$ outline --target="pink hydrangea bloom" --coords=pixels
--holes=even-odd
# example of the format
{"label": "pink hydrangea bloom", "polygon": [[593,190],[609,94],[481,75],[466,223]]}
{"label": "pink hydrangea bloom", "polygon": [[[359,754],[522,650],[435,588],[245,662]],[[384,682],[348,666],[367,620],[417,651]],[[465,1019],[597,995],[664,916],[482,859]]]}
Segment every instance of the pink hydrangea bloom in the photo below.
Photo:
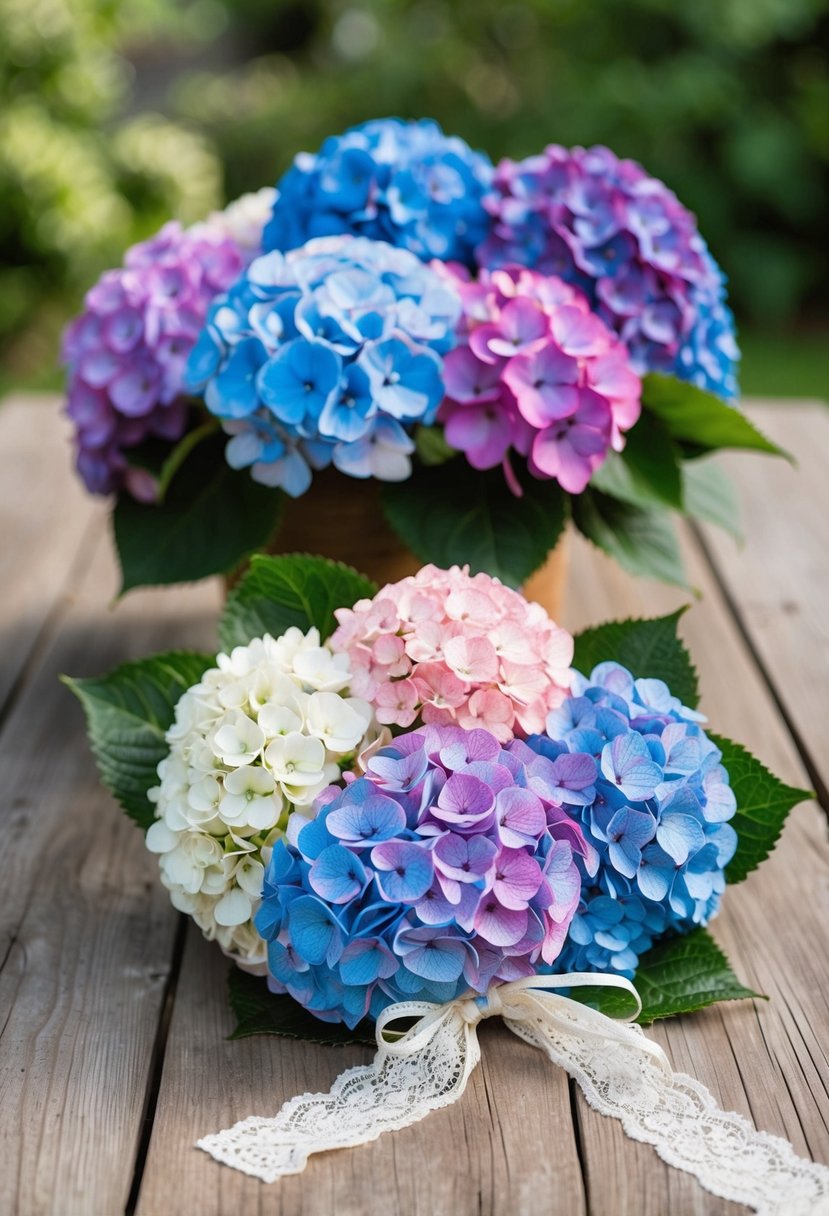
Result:
{"label": "pink hydrangea bloom", "polygon": [[583,293],[562,280],[517,267],[482,272],[474,283],[463,268],[448,265],[444,270],[462,296],[464,313],[458,345],[444,359],[446,397],[439,414],[448,444],[464,452],[473,468],[488,469],[507,462],[511,449],[526,457],[530,472],[538,478],[555,478],[566,492],[581,493],[610,449],[622,450],[625,432],[640,418],[641,381],[632,368],[628,349],[591,309]]}
{"label": "pink hydrangea bloom", "polygon": [[550,619],[542,608],[483,572],[471,577],[466,568],[440,569],[427,565],[416,574],[381,589],[373,600],[361,600],[352,608],[335,611],[339,625],[330,642],[335,651],[348,653],[353,673],[352,694],[372,701],[379,723],[408,729],[417,719],[437,725],[457,724],[467,729],[484,727],[502,741],[542,731],[549,711],[560,706],[569,691],[573,637]]}

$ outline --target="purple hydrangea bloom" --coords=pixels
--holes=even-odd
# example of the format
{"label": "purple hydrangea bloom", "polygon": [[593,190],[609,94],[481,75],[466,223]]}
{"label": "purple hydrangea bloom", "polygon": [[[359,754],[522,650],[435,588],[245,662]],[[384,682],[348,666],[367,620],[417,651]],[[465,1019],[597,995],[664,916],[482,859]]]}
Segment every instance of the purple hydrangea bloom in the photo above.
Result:
{"label": "purple hydrangea bloom", "polygon": [[596,667],[589,678],[575,674],[572,697],[548,716],[547,736],[531,736],[524,746],[549,758],[592,763],[594,779],[589,798],[564,795],[561,801],[595,852],[578,859],[583,881],[581,900],[555,970],[611,970],[633,977],[640,954],[667,932],[685,932],[708,921],[717,911],[725,884],[724,869],[736,850],[737,835],[729,823],[737,807],[720,751],[700,726],[701,716],[681,705],[660,679],[635,679],[628,670],[611,661]]}
{"label": "purple hydrangea bloom", "polygon": [[401,736],[367,762],[367,775],[325,792],[317,802],[315,820],[296,815],[289,821],[287,839],[275,845],[255,925],[269,944],[270,985],[275,991],[288,993],[323,1019],[353,1025],[396,1001],[417,997],[445,1002],[466,990],[485,992],[491,983],[526,976],[556,961],[578,903],[581,883],[576,857],[592,866],[597,861],[580,828],[559,804],[562,788],[584,789],[596,770],[566,755],[556,762],[514,741],[505,747],[487,730],[431,725]]}
{"label": "purple hydrangea bloom", "polygon": [[443,395],[442,357],[453,345],[461,304],[454,288],[407,251],[364,238],[343,236],[314,241],[284,256],[274,251],[255,260],[243,276],[215,301],[188,363],[186,380],[232,437],[225,453],[233,468],[249,467],[254,480],[279,487],[294,498],[309,489],[313,471],[331,464],[350,476],[395,481],[409,477],[414,445],[409,433],[414,424],[433,422]]}
{"label": "purple hydrangea bloom", "polygon": [[559,276],[584,290],[597,313],[627,343],[637,372],[657,371],[671,373],[729,401],[738,394],[736,364],[739,357],[732,315],[726,304],[725,279],[697,229],[695,218],[666,186],[633,161],[620,159],[606,147],[569,149],[550,144],[543,153],[520,162],[502,160],[495,172],[492,189],[483,202],[491,216],[491,231],[476,253],[480,266],[491,269],[513,262]]}
{"label": "purple hydrangea bloom", "polygon": [[125,489],[141,500],[153,500],[155,483],[146,471],[130,466],[129,450],[152,436],[173,443],[181,437],[187,425],[188,409],[183,381],[185,365],[214,297],[234,282],[244,265],[243,249],[218,225],[202,224],[186,231],[173,221],[150,239],[129,249],[121,268],[107,271],[86,295],[84,311],[67,328],[63,343],[63,359],[68,369],[68,414],[75,426],[76,466],[89,491],[105,495]]}
{"label": "purple hydrangea bloom", "polygon": [[493,167],[487,156],[471,149],[462,139],[445,135],[437,123],[427,120],[409,122],[396,119],[373,120],[326,140],[317,154],[301,153],[278,184],[278,197],[264,235],[264,249],[286,251],[303,246],[310,238],[347,233],[378,239],[410,251],[422,259],[438,258],[473,265],[473,249],[486,235],[488,220],[481,201],[492,180]]}

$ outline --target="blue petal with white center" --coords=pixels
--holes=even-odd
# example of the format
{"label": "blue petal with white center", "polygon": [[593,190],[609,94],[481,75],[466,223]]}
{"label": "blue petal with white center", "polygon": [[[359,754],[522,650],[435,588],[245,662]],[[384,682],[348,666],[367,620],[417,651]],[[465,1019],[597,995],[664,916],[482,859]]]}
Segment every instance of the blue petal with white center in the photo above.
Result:
{"label": "blue petal with white center", "polygon": [[226,459],[234,468],[249,468],[253,479],[299,497],[312,485],[313,471],[332,464],[346,475],[398,482],[410,476],[413,426],[432,423],[443,396],[443,355],[452,348],[462,304],[453,288],[409,251],[362,237],[340,236],[313,241],[285,255],[275,251],[256,259],[228,291],[215,300],[187,367],[188,388],[203,395],[208,410],[219,418],[230,437]]}

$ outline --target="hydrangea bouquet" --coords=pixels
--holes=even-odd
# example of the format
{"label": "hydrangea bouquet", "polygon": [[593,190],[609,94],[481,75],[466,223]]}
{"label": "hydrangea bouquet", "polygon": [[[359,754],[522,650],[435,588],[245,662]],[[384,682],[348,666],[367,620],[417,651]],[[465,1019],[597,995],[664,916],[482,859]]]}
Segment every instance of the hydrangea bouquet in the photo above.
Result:
{"label": "hydrangea bouquet", "polygon": [[[230,596],[218,632],[224,650],[217,656],[175,652],[123,666],[104,678],[69,681],[88,714],[90,738],[105,782],[145,833],[173,902],[246,971],[268,975],[267,982],[236,974],[231,991],[248,1012],[245,1031],[301,1027],[310,1038],[361,1037],[390,1004],[411,999],[446,1001],[523,977],[571,972],[628,977],[640,987],[643,1021],[746,995],[705,927],[719,907],[727,883],[741,880],[772,848],[787,812],[804,794],[781,784],[739,745],[709,733],[699,712],[696,675],[676,632],[679,616],[606,625],[573,638],[533,603],[487,574],[431,567],[380,590],[353,570],[320,558],[259,556]],[[296,1003],[314,1015],[298,1023]]]}
{"label": "hydrangea bouquet", "polygon": [[[568,150],[555,144],[522,162],[493,163],[432,123],[381,119],[327,140],[317,154],[300,154],[278,184],[185,231],[173,223],[133,250],[88,293],[84,311],[68,329],[64,347],[78,470],[91,492],[115,495],[114,526],[124,586],[189,580],[234,569],[249,553],[276,544],[287,505],[308,515],[366,495],[369,527],[388,527],[417,558],[446,566],[461,562],[519,587],[555,547],[568,521],[631,570],[682,584],[684,577],[671,522],[672,511],[735,527],[727,486],[707,457],[724,446],[777,452],[736,407],[738,353],[722,275],[689,213],[663,183],[604,148]],[[359,565],[360,536],[354,536],[349,551]]]}
{"label": "hydrangea bouquet", "polygon": [[68,681],[83,703],[102,778],[143,830],[173,903],[233,960],[230,987],[241,1035],[263,1032],[334,1043],[378,1040],[375,1061],[343,1073],[330,1093],[295,1098],[273,1120],[256,1117],[198,1143],[215,1157],[267,1181],[303,1169],[309,1152],[362,1143],[459,1098],[478,1057],[475,1024],[493,1014],[572,1073],[592,1103],[719,1195],[750,1201],[769,1187],[806,1196],[826,1193],[826,1171],[796,1158],[788,1144],[756,1133],[741,1116],[717,1111],[711,1095],[690,1078],[673,1074],[661,1049],[624,1021],[644,1022],[755,994],[741,985],[707,928],[729,883],[741,881],[772,849],[788,810],[807,794],[783,785],[742,747],[709,732],[697,707],[697,677],[676,631],[679,616],[613,623],[572,638],[536,605],[488,574],[429,566],[381,590],[353,570],[320,558],[258,556],[230,596],[219,627],[221,654],[174,653],[127,664],[102,678]]}

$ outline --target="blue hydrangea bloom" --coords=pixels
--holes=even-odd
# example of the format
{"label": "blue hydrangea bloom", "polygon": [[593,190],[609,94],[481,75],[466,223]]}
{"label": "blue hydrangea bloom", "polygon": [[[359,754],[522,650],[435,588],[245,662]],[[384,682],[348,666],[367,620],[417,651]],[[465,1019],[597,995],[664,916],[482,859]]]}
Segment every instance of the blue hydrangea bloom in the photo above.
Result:
{"label": "blue hydrangea bloom", "polygon": [[462,139],[445,135],[438,124],[430,120],[409,122],[398,119],[373,120],[326,140],[317,154],[301,153],[280,181],[272,217],[264,232],[264,249],[285,251],[299,247],[312,237],[349,233],[380,239],[412,252],[422,259],[438,258],[473,265],[473,249],[486,235],[488,220],[481,201],[492,180],[493,166],[486,155],[472,150]]}
{"label": "blue hydrangea bloom", "polygon": [[581,900],[556,970],[609,970],[633,977],[641,954],[665,933],[686,932],[716,914],[725,885],[724,868],[734,854],[738,837],[729,823],[737,807],[718,748],[701,728],[702,716],[681,705],[661,680],[635,679],[627,669],[611,661],[597,666],[588,678],[576,674],[572,697],[547,717],[547,735],[528,738],[526,746],[552,759],[566,753],[593,757],[597,775],[591,799],[562,797],[563,803],[596,853],[577,859],[583,878]]}
{"label": "blue hydrangea bloom", "polygon": [[313,470],[332,464],[353,477],[403,480],[410,474],[413,445],[409,432],[416,423],[432,423],[443,396],[442,356],[452,347],[461,305],[455,290],[411,253],[368,238],[341,236],[318,240],[287,255],[274,251],[255,260],[241,278],[214,302],[187,365],[187,387],[200,394],[231,437],[225,455],[232,468],[249,468],[254,479],[297,497],[310,487]]}
{"label": "blue hydrangea bloom", "polygon": [[740,353],[736,340],[736,329],[733,315],[722,295],[699,293],[695,301],[696,323],[681,347],[671,370],[676,376],[718,396],[730,402],[740,394],[736,371]]}
{"label": "blue hydrangea bloom", "polygon": [[352,1025],[397,1001],[415,998],[444,1002],[468,990],[484,993],[492,982],[512,980],[551,965],[561,949],[580,896],[580,877],[574,858],[589,851],[580,829],[558,805],[560,781],[584,790],[583,776],[567,758],[558,767],[516,741],[503,746],[489,731],[451,726],[429,726],[400,736],[368,761],[366,775],[320,795],[313,820],[296,813],[289,821],[286,840],[275,844],[255,925],[268,944],[269,984],[274,991],[287,993],[322,1019]]}

